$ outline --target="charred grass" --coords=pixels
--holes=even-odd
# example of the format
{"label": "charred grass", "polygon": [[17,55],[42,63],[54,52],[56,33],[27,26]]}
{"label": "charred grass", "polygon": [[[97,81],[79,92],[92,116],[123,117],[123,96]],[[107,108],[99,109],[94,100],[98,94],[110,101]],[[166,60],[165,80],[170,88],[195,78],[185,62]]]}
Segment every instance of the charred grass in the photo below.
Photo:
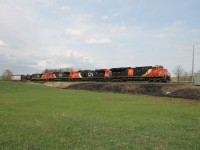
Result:
{"label": "charred grass", "polygon": [[[71,90],[66,90],[39,85],[8,82],[0,82],[0,149],[82,149],[142,149],[200,149],[200,106],[196,104],[191,100],[186,100],[170,98],[163,98],[151,96],[98,92]],[[120,91],[119,87],[115,88]]]}
{"label": "charred grass", "polygon": [[167,97],[176,98],[180,98],[194,100],[200,100],[200,88],[195,88],[197,87],[190,86],[183,84],[153,84],[145,83],[141,84],[129,83],[97,83],[93,82],[95,83],[81,83],[70,85],[65,89],[69,89],[86,90],[92,91],[105,92],[123,93],[128,94],[138,94],[156,96]]}

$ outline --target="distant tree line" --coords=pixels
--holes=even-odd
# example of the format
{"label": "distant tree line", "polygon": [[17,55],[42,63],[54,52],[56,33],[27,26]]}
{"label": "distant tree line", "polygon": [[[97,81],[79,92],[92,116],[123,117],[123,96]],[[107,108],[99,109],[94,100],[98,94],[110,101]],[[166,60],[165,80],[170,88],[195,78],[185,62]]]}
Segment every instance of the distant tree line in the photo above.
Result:
{"label": "distant tree line", "polygon": [[[174,68],[173,73],[176,77],[176,81],[179,82],[192,82],[193,80],[192,70],[191,72],[190,70],[189,72],[184,69],[181,65],[178,65]],[[198,72],[200,73],[200,69]]]}
{"label": "distant tree line", "polygon": [[46,73],[59,72],[66,72],[80,70],[76,68],[64,68],[54,69],[50,69],[46,68],[43,72],[42,70],[42,73]]}

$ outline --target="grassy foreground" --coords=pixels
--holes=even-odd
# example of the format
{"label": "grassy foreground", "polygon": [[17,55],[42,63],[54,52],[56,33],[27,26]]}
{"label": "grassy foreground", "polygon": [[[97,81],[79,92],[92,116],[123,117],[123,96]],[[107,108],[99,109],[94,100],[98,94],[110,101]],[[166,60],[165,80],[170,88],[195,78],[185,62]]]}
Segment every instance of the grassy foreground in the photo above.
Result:
{"label": "grassy foreground", "polygon": [[186,100],[134,95],[117,94],[109,93],[99,93],[83,91],[67,90],[58,89],[44,86],[19,83],[7,82],[0,81],[0,149],[92,149],[90,150],[99,149],[161,149],[200,149],[200,102]]}

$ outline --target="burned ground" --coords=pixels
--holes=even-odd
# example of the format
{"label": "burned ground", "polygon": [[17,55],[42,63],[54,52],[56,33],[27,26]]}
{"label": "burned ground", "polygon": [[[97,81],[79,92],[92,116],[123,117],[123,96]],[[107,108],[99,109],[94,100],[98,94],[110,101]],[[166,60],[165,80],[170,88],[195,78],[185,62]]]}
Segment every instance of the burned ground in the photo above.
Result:
{"label": "burned ground", "polygon": [[190,86],[186,84],[172,84],[174,83],[166,84],[161,84],[137,83],[131,83],[133,82],[127,83],[98,83],[95,82],[91,83],[82,83],[72,84],[65,88],[63,89],[68,89],[85,90],[103,92],[111,92],[118,93],[137,94],[141,94],[155,96],[171,97],[176,98],[180,98],[196,100],[200,100],[200,88],[197,88],[190,85]]}

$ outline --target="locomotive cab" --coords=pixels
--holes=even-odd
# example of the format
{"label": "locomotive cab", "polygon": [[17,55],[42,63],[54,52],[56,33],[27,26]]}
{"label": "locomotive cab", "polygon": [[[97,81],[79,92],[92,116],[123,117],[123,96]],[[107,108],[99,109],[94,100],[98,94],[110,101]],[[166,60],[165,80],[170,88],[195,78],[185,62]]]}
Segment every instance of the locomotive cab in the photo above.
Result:
{"label": "locomotive cab", "polygon": [[153,77],[153,78],[159,82],[159,81],[164,82],[170,81],[170,74],[167,69],[166,70],[163,66],[159,65],[159,66],[152,67],[152,71],[147,75],[152,77]]}

